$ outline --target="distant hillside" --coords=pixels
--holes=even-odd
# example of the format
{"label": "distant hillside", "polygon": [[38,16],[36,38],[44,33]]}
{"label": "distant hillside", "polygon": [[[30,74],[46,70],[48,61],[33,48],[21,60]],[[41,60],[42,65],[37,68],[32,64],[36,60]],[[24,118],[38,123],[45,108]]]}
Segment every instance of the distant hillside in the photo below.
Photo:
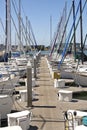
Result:
{"label": "distant hillside", "polygon": [[[37,48],[37,50],[49,50],[50,48],[50,46],[47,46],[47,47],[44,45],[30,46],[32,47],[27,46],[24,45],[24,50],[29,50],[27,51],[31,50],[31,47],[33,50]],[[18,47],[18,45],[12,45],[11,47],[13,51],[17,51],[16,50]],[[0,51],[3,51],[5,49],[5,45],[1,44],[0,45]]]}

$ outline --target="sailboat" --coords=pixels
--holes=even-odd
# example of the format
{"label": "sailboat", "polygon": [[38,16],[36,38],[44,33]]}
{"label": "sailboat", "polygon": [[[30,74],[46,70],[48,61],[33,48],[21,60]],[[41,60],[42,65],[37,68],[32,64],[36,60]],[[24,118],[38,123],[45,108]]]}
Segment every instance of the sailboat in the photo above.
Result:
{"label": "sailboat", "polygon": [[[6,1],[6,29],[5,34],[6,32],[5,37],[5,51],[4,51],[2,56],[3,60],[2,59],[3,63],[0,64],[0,75],[1,73],[0,80],[0,90],[1,94],[3,92],[4,94],[4,90],[6,93],[6,90],[11,89],[13,90],[11,91],[13,91],[15,87],[15,83],[16,85],[19,79],[19,75],[18,77],[16,74],[12,69],[12,68],[16,68],[15,65],[8,62],[8,57],[10,57],[11,51],[11,21],[10,6],[10,0],[6,0],[5,3]],[[17,69],[16,70],[17,72]]]}
{"label": "sailboat", "polygon": [[[0,72],[1,73],[0,76],[0,109],[1,119],[3,119],[7,118],[7,114],[10,113],[13,105],[13,92],[15,85],[13,84],[17,83],[18,79],[18,77],[15,78],[17,79],[14,79],[15,75],[10,75],[9,73],[8,70],[7,72],[8,68],[6,70],[5,65],[6,63],[4,55],[1,54],[2,57],[3,55],[3,63],[0,63],[1,67],[0,65],[0,69],[2,69],[2,65],[5,71],[4,70],[4,74],[3,75],[3,70],[1,71]],[[10,21],[9,23],[10,19],[10,0],[9,0],[4,1],[6,2],[6,47],[8,46],[7,43],[10,43],[10,34],[9,36],[10,30]],[[4,54],[8,56],[8,54],[7,47]],[[6,57],[6,58],[8,62],[8,57]],[[8,73],[9,75],[8,77]]]}

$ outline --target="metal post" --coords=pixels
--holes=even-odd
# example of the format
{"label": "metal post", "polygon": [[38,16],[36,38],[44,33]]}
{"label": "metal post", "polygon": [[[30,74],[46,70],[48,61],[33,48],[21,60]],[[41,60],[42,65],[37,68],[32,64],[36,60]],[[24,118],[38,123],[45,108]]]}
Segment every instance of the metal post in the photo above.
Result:
{"label": "metal post", "polygon": [[36,56],[34,56],[34,78],[38,77],[36,75]]}
{"label": "metal post", "polygon": [[27,68],[27,107],[31,107],[32,105],[32,68],[30,63],[28,63]]}

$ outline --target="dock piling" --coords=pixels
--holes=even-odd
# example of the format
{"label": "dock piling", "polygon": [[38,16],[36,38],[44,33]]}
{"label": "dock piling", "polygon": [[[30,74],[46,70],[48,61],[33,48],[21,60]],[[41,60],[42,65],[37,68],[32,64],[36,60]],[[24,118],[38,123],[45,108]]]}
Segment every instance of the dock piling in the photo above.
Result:
{"label": "dock piling", "polygon": [[38,77],[36,75],[36,56],[34,56],[34,78]]}
{"label": "dock piling", "polygon": [[31,63],[28,63],[27,68],[27,107],[31,107],[32,105],[32,68]]}

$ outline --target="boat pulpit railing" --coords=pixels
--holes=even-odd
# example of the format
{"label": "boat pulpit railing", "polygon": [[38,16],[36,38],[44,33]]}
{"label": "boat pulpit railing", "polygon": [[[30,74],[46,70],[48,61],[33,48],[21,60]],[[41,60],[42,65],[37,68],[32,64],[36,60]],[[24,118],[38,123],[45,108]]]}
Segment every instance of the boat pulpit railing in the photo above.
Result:
{"label": "boat pulpit railing", "polygon": [[64,129],[67,130],[75,130],[75,124],[77,119],[76,116],[77,115],[76,111],[72,112],[74,113],[65,111],[64,114]]}

